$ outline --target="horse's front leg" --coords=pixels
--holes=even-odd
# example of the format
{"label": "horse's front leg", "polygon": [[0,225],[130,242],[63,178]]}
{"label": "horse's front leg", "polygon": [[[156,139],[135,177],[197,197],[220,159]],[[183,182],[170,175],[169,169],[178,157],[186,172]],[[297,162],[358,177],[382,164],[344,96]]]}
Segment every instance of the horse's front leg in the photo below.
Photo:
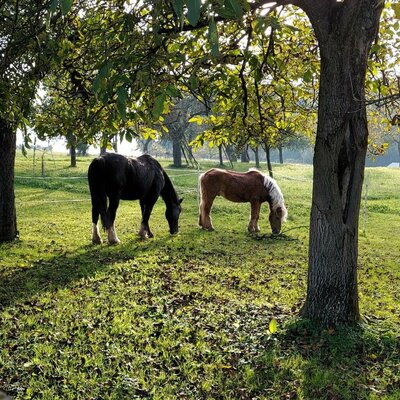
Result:
{"label": "horse's front leg", "polygon": [[119,197],[111,197],[109,201],[108,214],[110,221],[111,225],[110,226],[106,228],[107,232],[108,239],[108,243],[112,245],[113,244],[119,244],[120,242],[119,238],[118,238],[116,233],[115,226],[116,211],[118,207],[119,203]]}
{"label": "horse's front leg", "polygon": [[151,198],[153,199],[147,200],[141,200],[140,202],[142,213],[142,219],[141,226],[139,231],[139,235],[141,239],[145,239],[154,237],[154,236],[150,229],[149,224],[149,220],[152,210],[157,199]]}
{"label": "horse's front leg", "polygon": [[204,230],[213,231],[214,229],[210,215],[213,202],[214,198],[212,199],[206,199],[206,200],[202,198],[200,203],[199,210],[199,224]]}
{"label": "horse's front leg", "polygon": [[251,232],[259,232],[260,230],[258,223],[261,205],[261,203],[257,201],[253,201],[255,202],[251,202],[251,211],[250,220],[248,226],[248,231]]}

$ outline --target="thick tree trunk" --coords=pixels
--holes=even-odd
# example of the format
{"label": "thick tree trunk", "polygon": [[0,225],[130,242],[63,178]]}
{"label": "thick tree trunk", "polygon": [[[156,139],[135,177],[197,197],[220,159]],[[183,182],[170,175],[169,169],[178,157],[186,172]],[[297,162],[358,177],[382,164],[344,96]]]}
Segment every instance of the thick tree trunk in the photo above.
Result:
{"label": "thick tree trunk", "polygon": [[284,163],[283,156],[283,147],[281,146],[278,147],[279,155],[279,160],[280,164],[283,164]]}
{"label": "thick tree trunk", "polygon": [[71,167],[75,167],[77,166],[76,159],[76,145],[71,145],[70,150],[70,165]]}
{"label": "thick tree trunk", "polygon": [[182,165],[182,155],[181,144],[180,140],[175,139],[174,138],[172,143],[173,145],[173,166],[176,167],[181,167]]}
{"label": "thick tree trunk", "polygon": [[[314,170],[313,195],[310,225],[308,287],[306,302],[301,313],[305,317],[325,325],[336,325],[342,323],[353,323],[359,320],[359,312],[357,282],[358,235],[358,221],[368,136],[364,85],[368,53],[370,45],[376,34],[380,12],[368,0],[350,3],[346,9],[344,3],[336,3],[335,7],[342,7],[342,14],[336,10],[323,10],[322,18],[313,21],[320,47],[321,59],[321,69],[317,134],[314,157]],[[326,23],[327,12],[329,21],[324,27],[317,24]],[[347,29],[350,22],[353,29]]]}
{"label": "thick tree trunk", "polygon": [[69,131],[66,136],[67,142],[68,142],[70,157],[70,166],[72,167],[76,167],[76,156],[77,140],[76,136],[70,131]]}
{"label": "thick tree trunk", "polygon": [[0,242],[10,241],[14,239],[18,236],[16,217],[14,186],[14,172],[15,164],[16,142],[16,135],[7,121],[0,119]]}
{"label": "thick tree trunk", "polygon": [[249,161],[249,156],[247,146],[245,146],[241,153],[241,162],[244,163],[249,163],[250,159]]}

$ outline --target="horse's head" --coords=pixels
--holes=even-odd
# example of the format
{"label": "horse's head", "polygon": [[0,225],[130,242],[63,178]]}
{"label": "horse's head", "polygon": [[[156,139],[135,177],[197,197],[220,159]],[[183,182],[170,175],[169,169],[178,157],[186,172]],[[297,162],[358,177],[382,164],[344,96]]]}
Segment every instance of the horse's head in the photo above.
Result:
{"label": "horse's head", "polygon": [[179,227],[178,223],[180,214],[182,210],[181,204],[183,200],[184,199],[179,199],[179,203],[174,203],[166,209],[165,215],[169,225],[170,231],[171,234],[175,234],[179,231]]}
{"label": "horse's head", "polygon": [[269,216],[269,220],[273,235],[274,234],[279,234],[281,230],[282,223],[286,220],[287,215],[287,211],[284,205],[275,208],[271,208]]}

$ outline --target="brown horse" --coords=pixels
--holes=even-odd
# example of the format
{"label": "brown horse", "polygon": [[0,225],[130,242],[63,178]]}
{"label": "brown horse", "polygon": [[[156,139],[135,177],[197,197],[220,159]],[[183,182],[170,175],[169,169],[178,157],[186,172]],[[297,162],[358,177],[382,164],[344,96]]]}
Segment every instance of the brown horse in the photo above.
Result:
{"label": "brown horse", "polygon": [[270,209],[269,220],[273,234],[278,234],[281,230],[281,226],[287,217],[287,210],[284,203],[284,199],[281,191],[275,180],[255,169],[251,169],[245,173],[231,171],[213,168],[202,174],[199,178],[200,189],[199,224],[202,228],[209,231],[214,230],[211,220],[210,214],[213,202],[216,196],[220,195],[229,200],[235,202],[250,202],[251,206],[251,213],[248,228],[248,232],[259,232],[258,222],[261,205],[266,200],[269,204]]}

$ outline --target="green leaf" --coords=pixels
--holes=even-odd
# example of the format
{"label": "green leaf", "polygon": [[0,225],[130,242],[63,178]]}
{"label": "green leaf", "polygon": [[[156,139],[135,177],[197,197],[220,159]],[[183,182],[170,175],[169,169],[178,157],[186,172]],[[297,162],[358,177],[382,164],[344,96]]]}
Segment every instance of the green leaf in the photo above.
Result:
{"label": "green leaf", "polygon": [[188,3],[188,15],[187,15],[189,22],[192,26],[196,26],[198,21],[199,21],[200,15],[201,0],[189,0]]}
{"label": "green leaf", "polygon": [[181,20],[183,13],[183,7],[184,3],[183,0],[173,0],[172,2],[173,8],[176,14],[179,19],[180,20]]}
{"label": "green leaf", "polygon": [[225,0],[224,4],[227,11],[232,13],[237,20],[243,16],[243,10],[239,1],[237,0]]}
{"label": "green leaf", "polygon": [[196,90],[197,89],[199,85],[199,81],[197,77],[195,76],[197,75],[191,75],[189,79],[189,83],[190,87],[192,90]]}
{"label": "green leaf", "polygon": [[211,54],[212,56],[217,57],[219,56],[219,40],[217,26],[215,22],[214,18],[212,18],[209,23],[209,27],[208,38],[210,44]]}
{"label": "green leaf", "polygon": [[69,12],[72,6],[73,0],[60,0],[60,4],[62,13],[65,15]]}
{"label": "green leaf", "polygon": [[275,334],[277,331],[277,323],[276,319],[272,319],[269,324],[269,330],[271,334]]}
{"label": "green leaf", "polygon": [[180,92],[176,87],[172,85],[168,85],[166,89],[166,93],[172,98],[177,97],[182,98],[182,94]]}
{"label": "green leaf", "polygon": [[165,96],[165,95],[166,94],[162,93],[158,95],[155,100],[152,111],[152,116],[156,119],[158,120],[162,113],[164,108]]}
{"label": "green leaf", "polygon": [[393,11],[394,9],[395,17],[398,19],[400,19],[400,3],[393,3],[392,6]]}
{"label": "green leaf", "polygon": [[311,70],[309,69],[307,69],[304,74],[303,76],[303,80],[308,83],[310,83],[312,81],[313,75]]}
{"label": "green leaf", "polygon": [[59,4],[59,0],[53,0],[50,5],[49,9],[51,12],[55,12]]}
{"label": "green leaf", "polygon": [[190,117],[189,122],[194,123],[196,123],[198,125],[202,125],[204,121],[203,122],[203,117],[201,116],[195,116],[191,118]]}
{"label": "green leaf", "polygon": [[128,131],[126,131],[125,135],[125,139],[130,143],[132,143],[133,138],[132,134]]}
{"label": "green leaf", "polygon": [[117,95],[117,107],[120,114],[122,118],[126,119],[126,103],[128,95],[128,93],[125,87],[118,87],[116,91]]}

